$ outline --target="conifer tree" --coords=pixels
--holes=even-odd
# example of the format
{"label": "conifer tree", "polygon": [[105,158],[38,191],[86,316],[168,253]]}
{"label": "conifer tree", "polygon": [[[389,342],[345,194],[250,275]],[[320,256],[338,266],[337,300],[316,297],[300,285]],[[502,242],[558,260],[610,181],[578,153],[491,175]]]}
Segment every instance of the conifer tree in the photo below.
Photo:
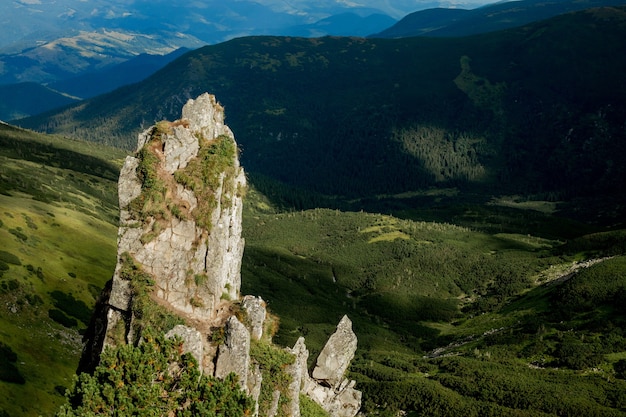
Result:
{"label": "conifer tree", "polygon": [[178,339],[167,339],[163,336],[154,336],[144,331],[142,342],[137,346],[128,345],[106,349],[101,356],[101,362],[93,374],[83,373],[76,377],[73,387],[66,394],[67,401],[56,413],[57,417],[82,416],[219,416],[238,417],[250,414],[254,402],[241,389],[234,373],[221,380],[201,374],[196,360],[189,354],[182,354],[182,342]]}

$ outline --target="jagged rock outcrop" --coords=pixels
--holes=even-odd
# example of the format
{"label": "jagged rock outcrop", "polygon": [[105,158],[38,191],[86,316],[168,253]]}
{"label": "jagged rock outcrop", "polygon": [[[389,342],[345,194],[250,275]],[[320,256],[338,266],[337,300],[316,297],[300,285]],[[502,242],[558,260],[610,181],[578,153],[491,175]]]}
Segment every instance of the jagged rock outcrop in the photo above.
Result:
{"label": "jagged rock outcrop", "polygon": [[263,328],[267,315],[265,303],[261,297],[245,296],[242,301],[242,305],[247,315],[247,319],[250,329],[250,335],[253,340],[261,340],[263,333]]}
{"label": "jagged rock outcrop", "polygon": [[248,330],[235,316],[231,316],[226,322],[225,331],[225,340],[219,347],[215,372],[215,376],[222,379],[232,372],[238,375],[241,385],[247,389],[248,370],[250,365],[250,334]]}
{"label": "jagged rock outcrop", "polygon": [[306,365],[309,353],[302,337],[297,341],[292,350],[299,367],[297,371],[301,376],[301,391],[317,403],[332,416],[339,417],[353,417],[358,413],[361,403],[361,392],[354,388],[356,382],[345,379],[345,372],[354,356],[357,346],[357,338],[352,329],[352,324],[348,317],[344,316],[320,353],[311,377],[306,373]]}
{"label": "jagged rock outcrop", "polygon": [[[118,235],[118,262],[112,279],[101,295],[87,335],[87,340],[79,370],[93,370],[105,346],[141,343],[142,331],[148,328],[166,332],[166,337],[179,337],[183,342],[184,350],[194,356],[205,373],[221,378],[231,373],[236,374],[243,389],[256,401],[254,416],[271,417],[281,411],[284,416],[300,417],[299,394],[308,395],[334,417],[353,417],[360,407],[360,393],[343,377],[356,349],[357,340],[348,318],[344,317],[322,351],[311,377],[307,369],[308,351],[302,338],[293,349],[281,351],[294,361],[285,360],[285,367],[265,363],[251,354],[253,343],[265,344],[265,349],[280,349],[270,345],[271,335],[264,334],[268,317],[265,303],[260,297],[250,296],[240,298],[241,270],[244,242],[241,236],[242,198],[246,185],[244,172],[239,163],[234,135],[224,123],[223,109],[211,95],[205,94],[183,106],[182,118],[174,122],[160,122],[139,135],[137,152],[126,159],[119,178],[120,225]],[[276,383],[282,380],[267,372],[270,365],[273,372],[284,372],[289,375],[287,387]],[[260,407],[261,396],[266,402]]]}
{"label": "jagged rock outcrop", "polygon": [[344,316],[338,325],[336,331],[329,339],[319,355],[312,376],[316,380],[326,384],[331,387],[336,387],[342,382],[344,373],[348,368],[357,348],[357,338],[352,329],[352,324],[348,317]]}
{"label": "jagged rock outcrop", "polygon": [[[121,173],[118,191],[121,211],[118,244],[118,256],[128,252],[150,274],[156,278],[157,296],[173,309],[200,320],[213,315],[220,298],[225,294],[232,298],[237,298],[241,282],[240,270],[244,244],[241,233],[242,197],[236,193],[246,185],[244,171],[239,166],[233,134],[225,124],[223,110],[211,95],[205,94],[194,100],[190,100],[183,108],[183,117],[180,122],[150,128],[139,135],[138,156],[128,156]],[[230,173],[215,172],[217,186],[212,190],[214,207],[209,213],[210,219],[199,219],[193,214],[208,216],[200,210],[197,194],[193,190],[175,180],[175,174],[188,167],[190,161],[198,157],[201,146],[209,146],[219,139],[232,142],[234,152],[229,157],[233,165]],[[146,158],[158,158],[155,175],[165,182],[165,211],[170,211],[168,218],[159,218],[160,213],[140,213],[132,203],[141,196],[145,183]],[[129,311],[127,281],[115,278],[120,274],[116,269],[111,297],[116,301],[115,308],[122,311]],[[145,238],[153,233],[151,241]]]}
{"label": "jagged rock outcrop", "polygon": [[[204,94],[194,100],[189,100],[183,108],[181,120],[173,122],[161,122],[139,134],[136,154],[127,157],[121,170],[118,185],[120,220],[118,235],[118,260],[112,280],[101,297],[88,335],[89,339],[80,366],[84,370],[91,370],[104,346],[135,342],[147,315],[137,313],[138,306],[152,303],[188,323],[195,323],[205,334],[209,328],[222,325],[228,313],[223,311],[224,300],[238,299],[241,282],[240,272],[245,241],[241,238],[242,195],[246,186],[245,174],[240,165],[233,133],[224,123],[224,110],[212,95]],[[148,293],[141,287],[148,281],[152,285]],[[210,368],[212,362],[205,361]]]}

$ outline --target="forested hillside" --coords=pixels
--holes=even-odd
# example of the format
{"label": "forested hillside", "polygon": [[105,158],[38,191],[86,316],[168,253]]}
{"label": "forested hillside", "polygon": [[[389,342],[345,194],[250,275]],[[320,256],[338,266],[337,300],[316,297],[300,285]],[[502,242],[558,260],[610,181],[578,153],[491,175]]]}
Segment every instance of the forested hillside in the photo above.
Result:
{"label": "forested hillside", "polygon": [[2,98],[0,105],[0,120],[5,121],[29,116],[61,107],[77,101],[76,99],[64,95],[47,87],[34,83],[19,83],[17,84],[10,84],[0,85],[0,95]]}
{"label": "forested hillside", "polygon": [[394,38],[414,36],[456,37],[496,31],[516,27],[563,14],[595,7],[624,5],[624,0],[519,0],[512,2],[508,1],[498,2],[469,10],[454,8],[442,8],[421,10],[407,15],[394,25],[383,31],[370,37]]}
{"label": "forested hillside", "polygon": [[[491,34],[451,39],[406,38],[394,40],[326,37],[317,39],[274,37],[242,38],[190,52],[143,82],[85,102],[64,111],[22,121],[23,125],[49,132],[57,132],[127,148],[133,147],[135,133],[155,120],[177,117],[174,113],[187,98],[210,90],[227,108],[228,120],[242,148],[242,160],[253,179],[263,186],[263,179],[327,196],[372,197],[434,187],[459,187],[467,191],[486,188],[495,193],[531,193],[553,200],[601,194],[615,194],[626,181],[626,170],[617,157],[625,153],[624,115],[626,58],[617,52],[624,49],[625,8],[603,8],[562,16],[521,28]],[[328,201],[288,201],[291,206],[312,207]],[[289,196],[298,192],[280,193]]]}

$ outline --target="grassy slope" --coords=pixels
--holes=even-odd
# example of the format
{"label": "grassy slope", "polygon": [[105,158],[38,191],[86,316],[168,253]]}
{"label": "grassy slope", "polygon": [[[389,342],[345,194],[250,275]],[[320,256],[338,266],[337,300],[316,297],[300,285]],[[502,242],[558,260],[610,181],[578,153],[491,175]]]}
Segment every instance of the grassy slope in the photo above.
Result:
{"label": "grassy slope", "polygon": [[[622,231],[588,234],[592,227],[555,217],[553,204],[504,198],[471,203],[457,200],[458,225],[442,221],[451,211],[430,211],[430,221],[405,220],[381,214],[320,209],[284,213],[274,212],[269,201],[253,189],[248,194],[243,224],[246,241],[242,292],[261,295],[282,321],[275,342],[291,346],[298,336],[305,335],[313,358],[344,313],[351,317],[360,343],[351,373],[365,393],[365,407],[371,411],[374,402],[430,415],[546,415],[550,413],[618,416],[626,403],[620,394],[625,384],[613,366],[626,357],[623,312],[616,307],[626,266],[620,256],[593,266],[567,282],[553,286],[546,283],[567,271],[575,260],[624,254],[626,240]],[[121,153],[2,126],[3,148],[1,208],[3,250],[19,258],[20,265],[9,264],[1,280],[0,341],[18,354],[13,364],[26,381],[25,385],[1,382],[0,406],[11,415],[49,414],[62,398],[57,392],[68,385],[77,363],[80,348],[78,331],[86,326],[80,312],[81,302],[91,308],[98,289],[110,276],[115,259],[115,188],[111,178]],[[66,310],[66,318],[78,320],[75,326],[64,327],[48,318],[48,311],[54,308],[54,290],[73,297],[74,310]],[[72,151],[73,169],[61,168],[70,162],[57,156]],[[28,157],[37,163],[14,156],[25,143]],[[477,224],[477,213],[493,213]],[[99,175],[87,174],[94,168]]]}
{"label": "grassy slope", "polygon": [[[11,416],[29,416],[46,415],[61,402],[64,389],[69,386],[82,348],[79,331],[85,328],[97,294],[111,275],[115,262],[115,243],[117,210],[115,198],[116,176],[121,152],[65,139],[35,134],[0,125],[0,220],[0,238],[3,260],[8,252],[19,259],[19,264],[10,262],[0,278],[0,341],[18,355],[14,364],[25,380],[24,384],[0,382],[0,410],[4,409]],[[50,319],[49,310],[64,310],[63,317],[77,324],[66,327]],[[64,294],[72,298],[59,298]],[[73,169],[61,168],[72,165]]]}

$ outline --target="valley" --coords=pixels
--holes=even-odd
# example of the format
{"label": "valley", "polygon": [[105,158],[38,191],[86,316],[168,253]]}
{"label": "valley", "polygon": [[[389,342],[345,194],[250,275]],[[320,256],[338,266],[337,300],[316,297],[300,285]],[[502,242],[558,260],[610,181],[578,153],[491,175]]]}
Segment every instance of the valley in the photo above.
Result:
{"label": "valley", "polygon": [[[432,219],[419,221],[382,214],[326,209],[287,211],[276,208],[268,198],[252,188],[247,195],[244,216],[243,294],[260,294],[281,323],[274,342],[289,347],[303,334],[314,356],[340,316],[349,313],[360,342],[350,373],[365,394],[365,412],[387,403],[387,410],[401,409],[433,415],[452,415],[469,412],[531,416],[558,413],[565,415],[621,415],[624,387],[620,365],[626,358],[626,340],[622,332],[624,316],[619,307],[622,303],[625,235],[622,229],[611,230],[558,217],[559,211],[544,213],[517,207],[499,213],[492,225],[486,215],[481,229],[450,223],[445,212],[430,211]],[[2,407],[9,416],[46,414],[62,401],[62,387],[68,387],[80,354],[80,332],[88,319],[79,306],[92,307],[100,287],[110,278],[116,234],[113,200],[101,207],[110,207],[111,215],[102,216],[93,207],[107,195],[114,194],[114,180],[86,174],[92,169],[78,163],[72,170],[60,168],[54,152],[39,153],[37,166],[16,156],[3,146],[2,235],[7,245],[2,259],[17,259],[2,272],[2,297],[3,344],[18,355],[13,363],[25,382],[3,382]],[[79,143],[18,131],[31,150],[40,141],[60,150]],[[529,212],[537,230],[551,230],[549,237],[515,230],[516,218]],[[88,145],[79,150],[95,156],[106,166],[104,155],[119,161],[120,153]],[[551,280],[571,272],[581,261],[611,257],[580,270],[568,281]],[[462,204],[465,219],[474,218],[469,213],[494,211],[494,203],[481,205]],[[107,187],[100,192],[92,188],[76,190],[84,180]],[[25,408],[29,398],[38,398],[39,409]],[[15,141],[16,130],[4,129],[2,137],[12,136]],[[563,236],[549,224],[565,224]],[[24,348],[36,342],[41,348],[35,353]],[[31,176],[35,169],[43,169],[46,175]],[[541,201],[528,201],[525,205],[542,206]],[[6,187],[9,175],[15,188]],[[562,397],[573,390],[580,395]],[[49,188],[46,182],[61,181]],[[57,194],[44,194],[55,188]]]}
{"label": "valley", "polygon": [[280,323],[273,342],[290,348],[305,335],[311,364],[343,315],[349,315],[359,344],[348,375],[363,393],[362,411],[367,415],[448,416],[622,416],[626,414],[626,243],[624,187],[626,179],[623,59],[625,8],[611,7],[580,12],[493,34],[451,39],[412,38],[391,40],[331,37],[311,39],[267,36],[242,38],[188,52],[145,80],[60,110],[19,121],[24,126],[44,133],[0,123],[0,416],[54,415],[72,381],[81,352],[81,339],[97,299],[115,267],[118,215],[117,180],[122,161],[134,145],[137,131],[158,120],[175,120],[186,98],[208,90],[218,96],[239,145],[250,185],[244,200],[242,294],[260,295]]}

